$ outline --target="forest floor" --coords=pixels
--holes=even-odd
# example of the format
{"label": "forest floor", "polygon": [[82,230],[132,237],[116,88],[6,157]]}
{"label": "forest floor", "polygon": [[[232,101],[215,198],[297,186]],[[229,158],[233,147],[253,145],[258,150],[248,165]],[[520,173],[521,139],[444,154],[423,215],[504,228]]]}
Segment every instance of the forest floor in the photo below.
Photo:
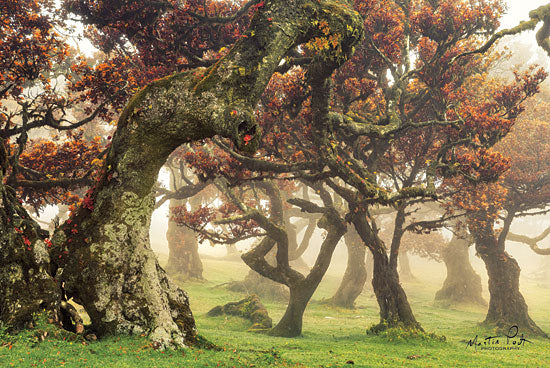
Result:
{"label": "forest floor", "polygon": [[[527,334],[523,337],[528,340],[515,350],[502,350],[503,347],[518,347],[512,341],[520,342],[518,338],[507,341],[506,337],[498,339],[497,350],[484,350],[467,345],[477,336],[480,343],[488,336],[494,336],[494,331],[481,328],[477,325],[486,316],[483,308],[468,306],[442,308],[434,305],[432,297],[445,276],[427,266],[416,270],[417,281],[403,283],[416,316],[426,331],[447,337],[444,342],[424,334],[412,337],[395,330],[380,336],[366,335],[366,329],[378,321],[378,308],[373,294],[367,287],[357,302],[358,308],[353,310],[328,307],[318,302],[334,293],[340,280],[339,276],[330,274],[326,276],[308,308],[304,317],[303,335],[298,338],[276,338],[246,331],[251,323],[239,317],[207,317],[206,312],[217,305],[242,299],[244,295],[227,291],[218,285],[244,278],[248,270],[243,263],[206,258],[204,262],[206,282],[189,282],[182,285],[189,294],[199,333],[221,348],[217,350],[199,349],[188,349],[176,351],[154,351],[144,337],[113,337],[90,343],[48,335],[42,342],[37,333],[48,328],[41,325],[15,336],[7,335],[0,329],[0,367],[149,367],[397,367],[401,366],[422,367],[550,367],[550,340],[535,338]],[[521,288],[530,309],[531,316],[543,330],[550,333],[550,297],[549,280],[545,285],[522,277]],[[284,313],[285,305],[263,300],[275,324]]]}

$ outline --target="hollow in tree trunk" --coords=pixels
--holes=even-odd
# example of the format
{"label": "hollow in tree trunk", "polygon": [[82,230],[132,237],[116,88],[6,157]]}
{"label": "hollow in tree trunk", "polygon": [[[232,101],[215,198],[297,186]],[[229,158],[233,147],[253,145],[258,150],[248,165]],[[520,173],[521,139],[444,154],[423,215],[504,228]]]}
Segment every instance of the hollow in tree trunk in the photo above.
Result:
{"label": "hollow in tree trunk", "polygon": [[348,253],[347,266],[343,278],[337,291],[326,303],[345,308],[353,308],[356,300],[363,290],[368,276],[365,260],[366,248],[362,243],[354,228],[348,226],[348,230],[344,236],[346,246]]}
{"label": "hollow in tree trunk", "polygon": [[506,232],[511,224],[504,220],[504,228],[497,238],[494,228],[494,220],[489,218],[485,213],[477,213],[469,219],[469,229],[474,239],[477,252],[485,263],[489,279],[488,284],[490,296],[488,313],[483,324],[490,326],[496,326],[499,330],[506,331],[512,326],[518,326],[521,332],[542,336],[547,336],[528,315],[528,307],[519,289],[519,278],[521,270],[516,260],[505,251],[505,244]]}
{"label": "hollow in tree trunk", "polygon": [[442,288],[435,294],[435,300],[440,303],[447,306],[463,303],[471,303],[486,306],[487,302],[482,298],[482,291],[481,278],[473,269],[469,259],[469,253],[470,241],[466,238],[467,234],[462,237],[454,235],[450,242],[446,245],[442,252],[442,258],[446,266],[447,271],[447,275]]}

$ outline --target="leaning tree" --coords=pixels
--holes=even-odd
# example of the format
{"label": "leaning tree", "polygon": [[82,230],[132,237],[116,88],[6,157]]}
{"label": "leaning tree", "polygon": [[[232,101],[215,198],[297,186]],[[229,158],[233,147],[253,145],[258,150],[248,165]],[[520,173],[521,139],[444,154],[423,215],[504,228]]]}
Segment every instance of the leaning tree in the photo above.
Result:
{"label": "leaning tree", "polygon": [[[68,1],[72,10],[83,14],[86,22],[105,25],[110,33],[129,15],[137,16],[125,36],[143,35],[142,25],[153,20],[181,16],[210,24],[224,23],[248,12],[254,13],[249,26],[236,43],[217,61],[154,81],[135,94],[122,111],[98,181],[69,220],[56,231],[52,239],[52,250],[48,252],[42,235],[21,208],[9,187],[2,185],[2,209],[3,242],[13,250],[24,244],[31,248],[40,279],[48,293],[38,302],[36,298],[23,304],[32,307],[16,310],[26,319],[36,309],[57,310],[56,302],[63,284],[63,293],[84,306],[97,333],[146,333],[160,346],[180,346],[194,341],[196,331],[186,295],[171,282],[159,266],[149,246],[148,230],[154,203],[152,191],[159,170],[173,150],[183,143],[219,135],[230,139],[238,150],[250,153],[258,147],[259,135],[253,112],[263,90],[282,60],[294,55],[299,44],[310,43],[312,57],[307,66],[307,81],[312,91],[313,142],[321,149],[320,158],[349,185],[355,188],[360,197],[334,185],[358,215],[350,219],[378,259],[375,284],[390,292],[377,294],[382,310],[382,320],[400,320],[393,288],[394,276],[388,272],[387,259],[382,254],[383,245],[371,238],[372,230],[366,219],[366,210],[371,200],[389,203],[402,197],[430,194],[430,189],[409,189],[390,195],[380,190],[371,174],[351,156],[344,154],[332,138],[331,129],[340,123],[347,127],[345,131],[383,140],[388,139],[396,131],[414,125],[402,112],[410,97],[407,86],[413,75],[424,75],[429,83],[432,73],[460,64],[471,50],[447,55],[453,41],[460,42],[463,36],[453,37],[457,29],[473,35],[482,30],[494,31],[494,14],[487,8],[486,24],[473,23],[469,28],[464,22],[477,17],[456,16],[450,27],[439,17],[453,7],[446,2],[441,7],[427,4],[418,11],[407,4],[393,5],[387,8],[404,16],[403,29],[413,31],[396,49],[394,43],[382,45],[383,38],[369,38],[370,49],[386,66],[378,70],[381,77],[387,69],[395,73],[393,85],[382,77],[381,87],[384,97],[379,116],[369,114],[369,119],[351,119],[347,115],[329,113],[329,87],[326,79],[349,57],[363,34],[363,20],[345,1],[329,0],[251,1],[227,18],[210,15],[199,2],[189,1],[180,9],[175,1],[144,2],[128,1],[122,5],[109,1],[91,4],[84,0]],[[117,82],[94,85],[92,74],[74,87],[83,91],[83,96],[101,104],[101,95],[110,94],[117,98],[121,79],[130,85],[139,86],[135,81],[119,74],[108,64],[100,64],[93,72],[103,80]],[[414,69],[397,70],[393,65],[394,58],[408,60],[409,41],[425,40],[424,65]],[[199,66],[205,60],[191,52],[182,59]],[[6,150],[1,150],[2,171],[7,173]],[[13,294],[22,286],[13,282],[8,284],[8,291]],[[181,32],[194,32],[197,28],[187,22]],[[374,4],[360,2],[358,7],[367,10]],[[443,64],[431,62],[432,56],[446,60]],[[528,26],[533,27],[542,18],[540,14]],[[422,90],[411,97],[423,100]],[[401,35],[398,26],[390,38]],[[116,62],[122,65],[130,60],[120,58]],[[184,49],[192,48],[191,43],[182,43]],[[125,100],[121,98],[112,102],[113,106]],[[409,14],[418,21],[409,23]],[[384,29],[376,29],[377,34],[384,34]],[[159,32],[150,32],[156,40]],[[128,37],[120,37],[123,46]],[[419,28],[420,39],[414,37]],[[177,29],[168,29],[175,36]]]}
{"label": "leaning tree", "polygon": [[[230,138],[238,149],[244,152],[253,152],[257,146],[257,132],[253,111],[262,92],[281,60],[299,45],[313,39],[331,39],[331,43],[317,53],[308,70],[309,79],[324,78],[348,58],[363,33],[361,17],[346,2],[330,1],[266,1],[250,3],[247,8],[254,12],[250,27],[228,53],[211,66],[174,74],[151,83],[136,94],[122,111],[98,181],[69,220],[58,229],[52,238],[51,267],[47,267],[47,252],[41,251],[41,278],[47,283],[59,286],[54,280],[63,284],[63,292],[85,308],[91,319],[93,328],[99,335],[111,333],[145,333],[160,346],[178,346],[195,341],[196,329],[186,294],[172,283],[158,264],[149,244],[148,232],[154,201],[152,191],[160,168],[173,150],[183,143],[219,135]],[[16,199],[4,194],[3,205],[8,211],[3,221],[10,239],[22,239],[13,225]],[[32,249],[46,249],[42,234],[27,227],[17,226],[23,232]],[[158,9],[152,11],[140,2],[128,2],[127,6],[145,17],[154,17],[163,13]],[[35,303],[50,309],[57,297],[53,292],[45,303]],[[125,9],[112,9],[114,16]],[[15,291],[19,285],[13,284],[11,290]],[[37,308],[27,308],[27,314]]]}

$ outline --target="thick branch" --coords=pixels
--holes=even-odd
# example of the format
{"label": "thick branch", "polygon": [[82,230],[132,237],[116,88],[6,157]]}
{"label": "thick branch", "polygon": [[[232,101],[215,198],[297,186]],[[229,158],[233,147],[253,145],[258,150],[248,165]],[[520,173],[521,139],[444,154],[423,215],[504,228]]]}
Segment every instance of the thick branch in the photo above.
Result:
{"label": "thick branch", "polygon": [[541,234],[535,237],[530,237],[523,235],[516,234],[508,231],[507,240],[523,243],[529,245],[532,250],[536,253],[540,255],[550,255],[550,248],[539,248],[538,243],[547,237],[550,233],[550,226],[544,230]]}

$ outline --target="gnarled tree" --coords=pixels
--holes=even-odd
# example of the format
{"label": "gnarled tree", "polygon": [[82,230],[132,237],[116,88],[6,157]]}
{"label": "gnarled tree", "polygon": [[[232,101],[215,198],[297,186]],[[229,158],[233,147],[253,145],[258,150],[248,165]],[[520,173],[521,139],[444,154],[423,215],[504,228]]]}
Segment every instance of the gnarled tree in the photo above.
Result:
{"label": "gnarled tree", "polygon": [[316,56],[331,70],[345,61],[362,35],[362,23],[358,14],[344,1],[266,1],[259,6],[248,31],[215,65],[169,76],[149,84],[132,98],[120,116],[111,147],[106,157],[101,178],[71,219],[58,230],[52,239],[61,256],[55,259],[58,269],[57,277],[64,282],[66,294],[85,307],[97,332],[101,335],[111,333],[146,333],[161,346],[178,346],[193,342],[196,332],[186,294],[172,284],[158,264],[149,245],[148,229],[155,200],[151,192],[160,169],[170,154],[181,144],[218,135],[230,138],[239,150],[252,153],[257,146],[258,135],[253,110],[269,79],[284,57],[298,45],[313,38],[328,36],[317,27],[321,21],[339,41]]}

